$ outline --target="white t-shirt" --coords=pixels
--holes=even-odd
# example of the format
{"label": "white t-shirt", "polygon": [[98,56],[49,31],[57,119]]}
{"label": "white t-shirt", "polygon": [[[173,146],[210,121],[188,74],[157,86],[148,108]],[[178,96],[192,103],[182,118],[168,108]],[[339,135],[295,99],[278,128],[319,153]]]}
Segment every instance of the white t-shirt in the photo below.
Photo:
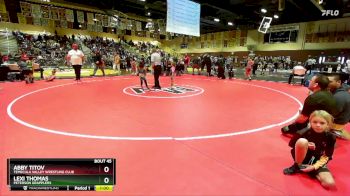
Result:
{"label": "white t-shirt", "polygon": [[303,66],[299,65],[295,66],[293,68],[293,73],[297,75],[305,75],[306,70]]}
{"label": "white t-shirt", "polygon": [[75,50],[73,49],[68,52],[68,56],[70,56],[70,61],[71,65],[82,65],[82,60],[84,56],[83,52],[80,50]]}
{"label": "white t-shirt", "polygon": [[347,65],[346,67],[347,69],[347,73],[350,73],[350,60],[349,58],[346,62],[346,66]]}
{"label": "white t-shirt", "polygon": [[156,53],[152,53],[151,56],[151,62],[155,65],[161,65],[161,57],[159,53],[155,52]]}

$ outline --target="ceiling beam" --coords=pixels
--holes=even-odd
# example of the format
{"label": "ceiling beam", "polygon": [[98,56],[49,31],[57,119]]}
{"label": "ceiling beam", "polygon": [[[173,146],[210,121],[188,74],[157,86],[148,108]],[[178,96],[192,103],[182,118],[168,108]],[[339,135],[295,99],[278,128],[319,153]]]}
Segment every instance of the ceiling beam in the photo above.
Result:
{"label": "ceiling beam", "polygon": [[226,9],[219,7],[206,3],[203,3],[205,4],[201,4],[203,5],[214,8],[218,10],[223,12],[224,13],[231,15],[234,17],[238,17],[239,16],[235,13]]}
{"label": "ceiling beam", "polygon": [[316,0],[310,0],[312,4],[314,4],[320,11],[324,10],[323,6],[319,4],[318,0],[316,3]]}

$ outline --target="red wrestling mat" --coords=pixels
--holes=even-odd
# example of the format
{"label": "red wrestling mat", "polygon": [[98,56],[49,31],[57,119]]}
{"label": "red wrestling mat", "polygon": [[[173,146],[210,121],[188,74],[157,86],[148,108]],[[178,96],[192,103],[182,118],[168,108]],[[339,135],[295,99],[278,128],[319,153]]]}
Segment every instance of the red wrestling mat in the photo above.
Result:
{"label": "red wrestling mat", "polygon": [[[104,192],[99,194],[186,195],[221,195],[225,194],[266,195],[304,194],[311,195],[337,194],[342,195],[350,193],[350,169],[345,165],[349,160],[349,145],[345,142],[338,142],[334,157],[329,166],[335,177],[338,189],[336,192],[325,191],[317,182],[302,175],[284,176],[282,172],[283,168],[290,166],[292,162],[287,143],[289,139],[280,135],[280,127],[294,118],[307,93],[307,88],[271,82],[234,80],[225,80],[196,76],[183,76],[175,78],[176,88],[169,88],[171,78],[161,77],[162,91],[149,91],[140,89],[138,77],[124,77],[100,78],[83,79],[83,83],[78,84],[70,80],[57,80],[51,83],[40,81],[30,85],[22,83],[2,83],[0,92],[2,99],[0,115],[4,122],[1,128],[1,175],[1,195],[62,195],[73,194],[90,195],[98,193],[83,192],[10,192],[6,186],[6,158],[74,158],[113,157],[117,159],[117,183],[113,193]],[[147,82],[152,83],[154,78],[149,77]]]}

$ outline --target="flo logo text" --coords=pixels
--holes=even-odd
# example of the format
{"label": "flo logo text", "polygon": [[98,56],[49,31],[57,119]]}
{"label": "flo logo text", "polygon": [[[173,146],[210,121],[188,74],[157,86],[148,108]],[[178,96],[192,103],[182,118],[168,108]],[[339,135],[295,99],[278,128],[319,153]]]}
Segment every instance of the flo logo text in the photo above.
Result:
{"label": "flo logo text", "polygon": [[339,10],[322,10],[322,16],[338,16],[339,14]]}

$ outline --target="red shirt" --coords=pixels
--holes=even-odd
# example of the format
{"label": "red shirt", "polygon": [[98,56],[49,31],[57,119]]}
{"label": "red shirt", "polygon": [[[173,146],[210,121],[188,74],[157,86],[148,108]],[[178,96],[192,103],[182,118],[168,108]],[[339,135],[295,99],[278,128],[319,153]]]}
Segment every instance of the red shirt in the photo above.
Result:
{"label": "red shirt", "polygon": [[27,53],[26,55],[25,53],[21,55],[21,59],[22,61],[26,61],[29,60],[29,59],[27,55]]}
{"label": "red shirt", "polygon": [[254,64],[254,61],[253,60],[249,60],[247,64],[247,68],[250,69],[251,69]]}
{"label": "red shirt", "polygon": [[190,57],[188,56],[186,56],[184,60],[185,65],[186,64],[189,64],[190,60]]}
{"label": "red shirt", "polygon": [[2,62],[4,62],[9,61],[9,57],[6,55],[5,54],[2,58]]}

